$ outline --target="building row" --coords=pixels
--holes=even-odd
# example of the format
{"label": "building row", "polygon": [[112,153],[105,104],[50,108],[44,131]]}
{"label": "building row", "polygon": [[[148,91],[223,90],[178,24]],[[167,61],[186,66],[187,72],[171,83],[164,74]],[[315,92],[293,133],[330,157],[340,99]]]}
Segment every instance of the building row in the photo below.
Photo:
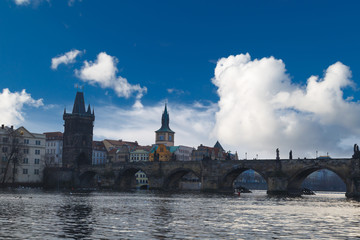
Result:
{"label": "building row", "polygon": [[201,145],[196,148],[180,145],[175,147],[175,132],[171,130],[169,123],[170,119],[166,103],[161,120],[161,127],[155,133],[155,144],[144,146],[139,145],[137,141],[133,142],[129,141],[106,139],[102,141],[93,141],[93,123],[95,119],[94,109],[92,112],[90,106],[85,110],[84,96],[82,92],[77,92],[72,113],[67,113],[65,108],[63,118],[65,122],[64,127],[64,133],[60,132],[31,133],[24,127],[15,128],[2,125],[0,131],[0,184],[8,184],[25,183],[34,184],[41,183],[43,178],[43,171],[45,167],[54,167],[75,168],[83,164],[91,165],[96,165],[115,164],[125,162],[152,161],[189,161],[212,160],[238,160],[238,156],[225,151],[218,141],[213,147]]}

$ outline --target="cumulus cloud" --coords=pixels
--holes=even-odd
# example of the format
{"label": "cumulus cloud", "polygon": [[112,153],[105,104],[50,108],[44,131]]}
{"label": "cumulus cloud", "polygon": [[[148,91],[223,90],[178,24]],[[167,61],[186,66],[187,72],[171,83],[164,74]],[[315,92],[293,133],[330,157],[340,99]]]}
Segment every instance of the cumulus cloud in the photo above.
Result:
{"label": "cumulus cloud", "polygon": [[180,95],[185,94],[189,94],[183,90],[174,88],[170,88],[166,90],[168,91],[167,92],[170,94]]}
{"label": "cumulus cloud", "polygon": [[74,49],[76,50],[72,50],[62,55],[52,58],[51,63],[51,68],[54,70],[56,70],[60,64],[64,64],[66,65],[72,63],[74,63],[77,56],[83,52],[78,50]]}
{"label": "cumulus cloud", "polygon": [[136,93],[136,101],[135,105],[140,106],[140,100],[147,91],[147,87],[141,87],[139,84],[133,85],[128,82],[127,79],[117,75],[118,71],[117,65],[118,61],[117,58],[109,55],[104,52],[98,54],[97,58],[94,62],[90,61],[84,61],[84,64],[80,70],[75,70],[76,76],[80,78],[83,81],[93,85],[99,85],[103,88],[112,88],[116,93],[118,97],[122,97],[129,98],[132,94]]}
{"label": "cumulus cloud", "polygon": [[18,5],[26,5],[30,4],[30,0],[14,0],[15,4]]}
{"label": "cumulus cloud", "polygon": [[34,107],[38,107],[43,106],[43,99],[34,100],[31,95],[26,92],[26,90],[22,90],[21,92],[12,92],[6,87],[0,94],[0,103],[1,101],[0,110],[1,114],[0,115],[0,123],[7,125],[16,125],[24,121],[24,115],[23,111],[24,105],[26,105]]}
{"label": "cumulus cloud", "polygon": [[[155,131],[159,129],[161,125],[161,118],[164,108],[164,103],[159,103],[153,106],[144,106],[141,108],[135,108],[127,109],[111,106],[96,108],[96,125],[94,129],[94,134],[95,138],[100,139],[109,138],[136,141],[143,145],[150,145],[155,143]],[[210,134],[214,126],[215,113],[217,110],[217,104],[204,105],[199,103],[195,103],[191,105],[173,104],[168,102],[168,108],[170,119],[170,128],[176,132],[175,139],[175,144],[196,147],[201,144],[215,145],[216,140],[211,138]]]}
{"label": "cumulus cloud", "polygon": [[287,153],[291,148],[299,157],[310,156],[314,157],[316,149],[321,153],[328,153],[336,155],[340,155],[351,149],[351,144],[345,151],[343,144],[347,139],[351,139],[360,134],[360,104],[351,100],[352,98],[343,99],[343,88],[354,86],[349,68],[342,63],[338,62],[328,67],[323,77],[310,76],[305,86],[300,86],[291,82],[283,61],[271,57],[252,60],[249,54],[241,54],[236,56],[231,56],[219,60],[215,69],[215,75],[212,81],[218,88],[217,92],[220,98],[218,104],[220,109],[216,114],[216,123],[213,134],[226,144],[237,146],[244,151],[250,152],[254,155],[258,153],[265,157],[274,157],[276,147],[283,151],[282,157],[288,157]]}

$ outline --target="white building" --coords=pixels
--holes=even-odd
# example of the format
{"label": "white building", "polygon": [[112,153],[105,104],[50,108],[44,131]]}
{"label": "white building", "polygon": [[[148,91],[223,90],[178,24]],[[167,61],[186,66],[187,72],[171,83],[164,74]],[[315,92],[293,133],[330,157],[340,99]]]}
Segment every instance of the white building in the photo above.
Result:
{"label": "white building", "polygon": [[130,162],[147,161],[149,161],[149,151],[148,151],[144,149],[137,149],[135,150],[130,152]]}
{"label": "white building", "polygon": [[0,174],[0,180],[6,184],[12,183],[17,184],[41,184],[43,180],[43,171],[45,167],[45,143],[46,139],[44,134],[31,133],[22,126],[15,130],[12,126],[10,128],[2,125],[0,129],[0,142],[1,150],[0,154],[1,156],[0,165],[1,169]]}
{"label": "white building", "polygon": [[45,159],[47,166],[62,166],[62,161],[63,141],[63,134],[60,132],[48,132],[44,133],[46,137],[46,142],[45,147],[46,145],[45,155]]}
{"label": "white building", "polygon": [[93,141],[92,150],[92,164],[95,165],[99,165],[106,164],[107,162],[107,152],[104,143],[101,141]]}
{"label": "white building", "polygon": [[191,161],[191,157],[193,149],[192,147],[184,146],[180,145],[174,153],[175,153],[176,157],[176,161]]}

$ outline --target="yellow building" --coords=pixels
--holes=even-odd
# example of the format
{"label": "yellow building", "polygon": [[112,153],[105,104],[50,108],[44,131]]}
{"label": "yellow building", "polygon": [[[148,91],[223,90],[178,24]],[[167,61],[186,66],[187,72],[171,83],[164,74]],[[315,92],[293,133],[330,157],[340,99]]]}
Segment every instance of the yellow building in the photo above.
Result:
{"label": "yellow building", "polygon": [[175,161],[176,159],[174,152],[175,152],[178,147],[170,146],[172,147],[167,146],[163,144],[156,144],[158,145],[153,145],[152,149],[150,150],[149,157],[149,161]]}

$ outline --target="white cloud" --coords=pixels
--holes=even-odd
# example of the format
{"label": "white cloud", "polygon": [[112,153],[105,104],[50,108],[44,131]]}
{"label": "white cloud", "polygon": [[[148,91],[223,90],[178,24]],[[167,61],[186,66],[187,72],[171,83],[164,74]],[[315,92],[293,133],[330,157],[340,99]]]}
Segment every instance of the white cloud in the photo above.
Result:
{"label": "white cloud", "polygon": [[79,70],[75,70],[76,75],[83,81],[89,83],[93,85],[100,85],[101,88],[112,88],[116,93],[118,97],[122,97],[129,98],[135,92],[137,101],[135,104],[139,106],[139,102],[143,95],[143,94],[147,92],[147,87],[141,87],[139,84],[133,85],[128,82],[127,79],[117,75],[118,70],[117,65],[118,61],[116,57],[112,57],[104,52],[99,53],[95,62],[89,61],[84,61],[83,67]]}
{"label": "white cloud", "polygon": [[185,91],[180,89],[170,88],[171,89],[167,89],[167,91],[169,94],[173,94],[180,95],[185,94]]}
{"label": "white cloud", "polygon": [[[110,138],[113,139],[121,139],[131,141],[137,141],[143,145],[150,145],[155,143],[155,131],[161,127],[161,118],[164,108],[164,104],[160,103],[153,106],[145,106],[138,108],[125,109],[114,106],[108,106],[99,108],[95,106],[96,122],[94,129],[94,137],[98,139]],[[210,134],[214,125],[215,113],[217,110],[217,105],[215,104],[205,106],[197,104],[189,105],[175,104],[169,103],[168,108],[170,119],[170,128],[176,132],[175,137],[175,144],[196,147],[202,143],[205,144],[214,145],[217,140],[211,138]]]}
{"label": "white cloud", "polygon": [[76,50],[72,50],[64,54],[57,57],[52,58],[51,64],[51,68],[54,70],[58,69],[57,68],[60,64],[64,64],[66,65],[72,63],[74,63],[77,56],[83,52],[78,50],[74,49]]}
{"label": "white cloud", "polygon": [[26,90],[22,90],[21,92],[16,92],[12,93],[7,87],[0,94],[0,113],[1,111],[0,118],[0,123],[7,125],[18,125],[24,121],[24,114],[23,109],[25,104],[26,105],[34,107],[38,107],[43,106],[43,99],[36,100],[32,98],[30,94],[26,93]]}
{"label": "white cloud", "polygon": [[26,5],[30,4],[30,0],[14,0],[15,4],[18,5]]}
{"label": "white cloud", "polygon": [[212,81],[218,87],[219,103],[219,110],[216,114],[216,124],[214,133],[223,143],[239,147],[245,152],[249,152],[254,155],[258,153],[263,157],[275,157],[275,149],[279,147],[283,158],[288,157],[288,150],[293,149],[295,157],[314,156],[317,149],[321,155],[328,153],[335,155],[350,154],[351,144],[345,151],[343,144],[346,139],[350,139],[360,133],[360,104],[343,98],[343,88],[355,86],[351,79],[351,73],[348,67],[339,62],[332,65],[327,69],[323,79],[313,75],[309,78],[305,87],[299,86],[291,82],[282,60],[278,60],[273,57],[251,60],[249,53],[235,56],[231,56],[219,60],[215,69],[215,75]]}

